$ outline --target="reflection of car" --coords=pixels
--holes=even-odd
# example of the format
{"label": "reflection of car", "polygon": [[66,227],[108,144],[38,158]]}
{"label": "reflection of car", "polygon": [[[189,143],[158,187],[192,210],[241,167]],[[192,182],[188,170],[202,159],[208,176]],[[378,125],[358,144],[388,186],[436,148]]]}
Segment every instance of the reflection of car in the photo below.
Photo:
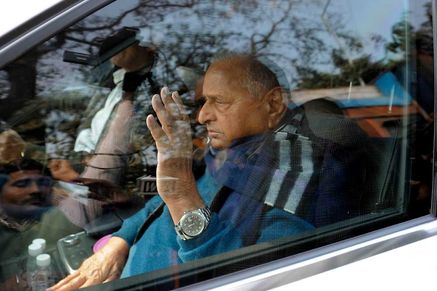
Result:
{"label": "reflection of car", "polygon": [[390,131],[390,124],[395,124],[399,122],[403,115],[407,114],[414,118],[414,115],[418,114],[425,120],[432,121],[432,118],[427,113],[403,88],[395,76],[390,71],[382,74],[370,85],[362,86],[355,86],[325,89],[319,89],[299,90],[292,92],[292,100],[296,103],[300,104],[320,98],[326,98],[331,99],[339,105],[348,117],[358,120],[359,125],[366,131],[369,136],[380,137],[388,137],[394,135]]}
{"label": "reflection of car", "polygon": [[[433,116],[434,108],[428,109],[420,99],[420,94],[433,96],[433,91],[415,79],[423,65],[417,61],[412,67],[410,56],[421,50],[407,51],[396,65],[409,73],[403,75],[388,66],[368,70],[364,86],[352,79],[350,83],[338,81],[340,73],[328,75],[334,85],[306,83],[304,90],[299,88],[299,75],[293,75],[291,66],[315,70],[322,68],[328,63],[334,63],[328,50],[337,43],[329,39],[333,31],[323,35],[324,19],[299,23],[299,17],[305,14],[297,1],[256,1],[247,4],[235,3],[214,4],[215,1],[118,1],[60,1],[60,3],[0,38],[0,119],[7,121],[25,140],[38,146],[44,146],[45,134],[44,121],[50,111],[61,110],[79,115],[85,111],[87,105],[73,100],[87,100],[85,95],[96,94],[109,89],[94,83],[85,88],[91,74],[106,73],[103,68],[64,62],[65,51],[76,51],[91,55],[95,54],[98,40],[124,25],[140,28],[143,43],[156,46],[160,55],[155,74],[156,81],[163,84],[173,83],[190,98],[190,87],[177,74],[177,68],[184,66],[204,69],[215,52],[214,44],[223,49],[245,49],[251,44],[253,50],[261,55],[272,56],[286,70],[286,79],[294,82],[298,89],[292,91],[293,105],[328,96],[344,112],[334,126],[345,134],[354,121],[372,138],[377,138],[380,151],[372,156],[378,163],[376,171],[367,175],[371,208],[362,206],[363,213],[316,228],[314,232],[250,246],[227,253],[108,283],[105,287],[112,290],[167,289],[182,287],[192,290],[214,289],[231,290],[241,289],[260,290],[276,288],[312,288],[320,283],[329,289],[344,290],[349,277],[358,289],[377,288],[395,278],[386,288],[404,288],[413,282],[432,284],[430,277],[418,277],[435,269],[435,258],[431,249],[436,240],[436,192],[431,190],[434,175],[432,143],[434,139]],[[129,214],[115,214],[93,219],[83,232],[62,238],[67,244],[59,243],[58,255],[68,261],[69,255],[75,261],[59,265],[65,273],[69,272],[68,265],[77,267],[79,263],[75,254],[65,255],[69,243],[76,246],[80,236],[89,255],[97,228],[99,238],[118,227],[120,222]],[[364,13],[355,2],[346,0],[333,4],[328,1],[314,1],[311,12],[324,14],[324,7],[334,14],[336,9],[344,15]],[[322,35],[315,43],[309,42],[295,50],[296,40],[287,41],[291,32],[301,35],[306,27],[308,34],[317,29]],[[124,185],[135,192],[136,178],[149,177],[138,172],[126,177],[130,184]],[[404,7],[406,1],[390,1],[398,6],[412,9],[426,21],[423,9],[415,6]],[[67,132],[77,134],[79,120],[73,119],[68,122]],[[320,62],[311,67],[310,52],[320,50]],[[378,54],[366,46],[367,51],[353,51],[357,54],[368,53],[377,59]],[[402,41],[409,47],[411,38],[405,37]],[[370,38],[378,30],[365,31]],[[327,47],[317,47],[317,42],[326,42]],[[412,253],[418,257],[408,266]],[[311,48],[304,54],[296,56],[306,47]],[[354,68],[352,64],[346,71],[352,75]],[[141,156],[135,159],[135,165],[141,164]],[[418,27],[415,36],[425,33]],[[364,21],[358,29],[368,29]],[[83,249],[77,248],[82,261]],[[328,68],[338,72],[342,67]],[[389,23],[386,28],[394,27],[396,23]],[[291,24],[302,25],[294,30]],[[328,137],[334,129],[328,127]],[[307,35],[310,40],[318,34]],[[382,15],[387,19],[391,11]],[[330,10],[328,5],[339,5]],[[398,263],[400,257],[406,265]],[[281,34],[285,30],[287,37]]]}

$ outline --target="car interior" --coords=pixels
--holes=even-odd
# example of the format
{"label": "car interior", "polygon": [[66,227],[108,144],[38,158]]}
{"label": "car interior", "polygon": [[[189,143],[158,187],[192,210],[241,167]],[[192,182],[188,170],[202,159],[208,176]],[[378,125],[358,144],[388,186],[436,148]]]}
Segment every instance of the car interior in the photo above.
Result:
{"label": "car interior", "polygon": [[[353,0],[269,1],[161,1],[115,0],[88,8],[78,6],[67,13],[77,13],[61,25],[47,24],[50,32],[0,67],[0,147],[0,184],[0,289],[5,290],[25,277],[28,246],[34,238],[45,238],[58,281],[77,270],[84,260],[96,252],[123,223],[158,195],[156,183],[157,150],[145,122],[147,114],[153,113],[150,97],[166,85],[179,93],[189,113],[193,143],[193,173],[203,173],[205,166],[201,160],[208,148],[205,126],[199,125],[197,115],[202,106],[200,85],[207,68],[215,58],[230,52],[248,53],[272,62],[287,99],[287,109],[304,111],[295,128],[282,132],[288,140],[301,142],[303,149],[290,153],[297,171],[320,171],[310,185],[305,176],[294,173],[286,178],[290,182],[308,183],[308,189],[285,189],[286,196],[272,198],[260,188],[258,194],[271,201],[264,207],[280,207],[312,225],[313,229],[298,234],[247,246],[243,248],[132,277],[104,283],[107,290],[175,289],[285,258],[431,213],[434,127],[433,63],[432,1],[357,1]],[[129,119],[132,123],[128,131],[118,130],[114,138],[108,138],[109,122],[115,119],[116,102],[104,115],[100,113],[117,87],[117,71],[123,68],[113,64],[113,58],[134,45],[147,49],[152,60],[140,69],[143,79],[135,98]],[[42,166],[37,174],[51,177],[52,204],[29,218],[19,204],[11,213],[5,194],[14,173],[7,165],[24,158],[35,161]],[[310,133],[312,152],[306,153],[304,147],[308,141],[304,130]],[[105,144],[115,144],[113,152],[106,150]],[[311,165],[304,158],[305,153],[313,159]],[[99,113],[101,120],[92,119]]]}

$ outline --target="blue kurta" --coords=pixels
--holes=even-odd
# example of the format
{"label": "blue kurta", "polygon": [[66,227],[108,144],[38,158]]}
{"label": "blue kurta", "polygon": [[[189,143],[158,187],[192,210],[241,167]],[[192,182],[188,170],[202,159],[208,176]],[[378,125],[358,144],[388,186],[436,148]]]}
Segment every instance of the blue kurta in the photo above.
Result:
{"label": "blue kurta", "polygon": [[[218,213],[213,213],[211,221],[206,231],[195,239],[184,241],[177,236],[174,229],[174,225],[167,207],[164,207],[163,213],[150,225],[141,238],[133,244],[136,234],[146,219],[162,201],[158,196],[149,201],[145,207],[134,216],[125,221],[121,229],[113,234],[126,240],[131,246],[129,257],[122,274],[122,278],[162,268],[166,268],[173,265],[237,249],[246,246],[246,241],[262,242],[299,233],[313,228],[310,224],[294,215],[279,209],[273,208],[265,213],[262,212],[262,203],[253,200],[249,201],[248,197],[243,196],[233,191]],[[210,175],[206,174],[198,181],[198,188],[206,204],[210,204],[214,196],[220,188],[214,181]],[[251,227],[258,224],[259,231]]]}
{"label": "blue kurta", "polygon": [[[128,259],[121,277],[127,277],[233,250],[257,243],[269,241],[279,238],[294,235],[314,228],[311,224],[293,214],[282,207],[266,202],[265,195],[272,184],[285,186],[277,189],[284,191],[294,185],[286,179],[280,184],[274,179],[277,175],[285,177],[290,173],[301,173],[306,169],[295,162],[300,161],[302,150],[296,151],[296,155],[290,156],[286,163],[282,160],[277,158],[275,135],[269,133],[235,140],[228,149],[220,151],[210,150],[205,158],[206,170],[203,176],[197,180],[197,188],[205,204],[210,205],[218,197],[222,198],[220,207],[212,208],[212,218],[208,227],[201,235],[193,239],[184,241],[177,236],[168,208],[164,206],[162,213],[150,220],[150,216],[163,203],[160,197],[156,197],[149,201],[141,211],[125,221],[121,229],[113,234],[126,240],[131,247]],[[291,149],[300,148],[302,143],[291,137],[287,142]],[[150,222],[142,236],[136,241],[137,234],[146,221]],[[295,185],[304,188],[298,179]],[[221,189],[229,190],[224,197]],[[290,111],[288,117],[292,116]]]}

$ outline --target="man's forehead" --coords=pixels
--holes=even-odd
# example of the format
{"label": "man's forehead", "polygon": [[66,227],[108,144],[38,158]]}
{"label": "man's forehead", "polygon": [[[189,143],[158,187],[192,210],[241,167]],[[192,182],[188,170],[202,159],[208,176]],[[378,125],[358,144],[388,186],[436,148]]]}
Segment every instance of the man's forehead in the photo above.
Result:
{"label": "man's forehead", "polygon": [[207,72],[214,73],[222,74],[224,76],[223,77],[235,79],[236,78],[241,78],[242,75],[244,70],[247,65],[246,63],[243,63],[236,60],[232,60],[223,61],[219,61],[215,63],[211,64],[212,65],[208,68]]}
{"label": "man's forehead", "polygon": [[9,174],[9,178],[11,182],[12,181],[18,180],[24,178],[35,176],[39,177],[42,176],[41,172],[37,170],[23,170],[21,171],[12,172]]}
{"label": "man's forehead", "polygon": [[222,67],[214,67],[207,71],[204,78],[203,85],[203,94],[206,95],[210,94],[211,95],[219,95],[223,93],[231,90],[233,91],[237,90],[241,90],[241,80],[242,76],[241,73],[238,73],[238,69],[232,70]]}

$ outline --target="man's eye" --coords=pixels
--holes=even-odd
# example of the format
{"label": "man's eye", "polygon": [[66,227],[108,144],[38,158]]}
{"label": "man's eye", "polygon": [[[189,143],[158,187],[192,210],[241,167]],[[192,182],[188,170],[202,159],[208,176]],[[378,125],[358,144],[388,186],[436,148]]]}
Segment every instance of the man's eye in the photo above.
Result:
{"label": "man's eye", "polygon": [[197,100],[196,99],[194,106],[195,108],[199,108],[203,106],[205,104],[206,100],[205,98],[201,98]]}
{"label": "man's eye", "polygon": [[23,188],[28,186],[31,182],[30,179],[22,179],[24,180],[20,180],[13,183],[12,185],[15,187]]}
{"label": "man's eye", "polygon": [[227,100],[220,99],[216,99],[215,102],[216,105],[220,107],[226,107],[232,104],[233,103]]}

